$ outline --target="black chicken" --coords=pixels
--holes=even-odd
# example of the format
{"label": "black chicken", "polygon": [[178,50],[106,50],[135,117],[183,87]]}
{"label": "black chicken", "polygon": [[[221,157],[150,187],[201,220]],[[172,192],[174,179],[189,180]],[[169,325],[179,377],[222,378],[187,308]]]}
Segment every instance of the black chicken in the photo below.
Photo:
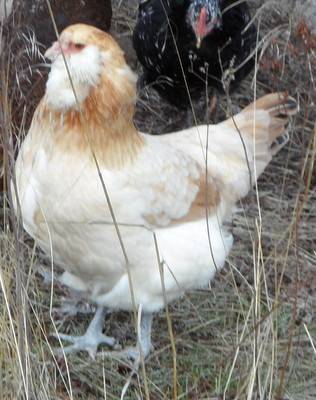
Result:
{"label": "black chicken", "polygon": [[190,104],[188,90],[192,99],[200,98],[205,95],[206,81],[208,86],[215,88],[221,92],[234,90],[253,68],[254,64],[253,51],[256,45],[257,35],[256,25],[250,23],[250,15],[249,8],[246,2],[236,2],[236,0],[140,0],[138,19],[133,36],[133,44],[139,60],[143,67],[142,86],[150,84],[158,91],[161,96],[179,108],[186,109]]}

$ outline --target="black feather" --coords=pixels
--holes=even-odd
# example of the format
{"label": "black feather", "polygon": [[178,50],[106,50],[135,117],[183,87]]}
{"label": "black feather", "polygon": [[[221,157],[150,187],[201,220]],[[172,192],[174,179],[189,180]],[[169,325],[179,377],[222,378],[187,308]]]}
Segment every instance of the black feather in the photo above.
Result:
{"label": "black feather", "polygon": [[[196,37],[188,20],[187,14],[192,0],[142,0],[139,5],[138,19],[133,36],[133,43],[138,59],[143,67],[143,75],[141,79],[143,85],[150,84],[168,101],[180,108],[187,108],[190,104],[187,90],[188,86],[191,97],[197,99],[205,96],[206,76],[208,86],[215,88],[221,92],[225,90],[223,86],[223,72],[229,68],[237,69],[228,89],[230,91],[234,90],[239,84],[251,71],[254,65],[254,56],[246,61],[256,46],[257,34],[256,26],[252,24],[248,27],[250,20],[250,12],[246,1],[236,5],[225,12],[224,10],[236,2],[236,0],[222,0],[220,6],[222,13],[222,25],[204,38],[199,49],[196,45]],[[187,87],[184,80],[185,75]]]}

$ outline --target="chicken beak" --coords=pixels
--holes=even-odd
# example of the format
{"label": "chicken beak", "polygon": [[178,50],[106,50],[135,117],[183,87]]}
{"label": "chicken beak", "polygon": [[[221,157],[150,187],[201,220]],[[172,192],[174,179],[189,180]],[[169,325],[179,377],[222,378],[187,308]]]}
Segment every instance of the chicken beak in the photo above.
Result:
{"label": "chicken beak", "polygon": [[50,59],[52,62],[56,60],[56,59],[61,53],[62,52],[60,44],[57,40],[56,42],[53,43],[51,47],[47,49],[44,55],[46,59],[47,58]]}

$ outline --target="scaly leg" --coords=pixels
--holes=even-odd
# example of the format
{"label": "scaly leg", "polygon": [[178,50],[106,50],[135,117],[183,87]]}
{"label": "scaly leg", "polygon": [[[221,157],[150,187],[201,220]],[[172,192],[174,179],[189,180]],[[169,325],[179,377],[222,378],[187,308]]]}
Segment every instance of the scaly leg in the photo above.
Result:
{"label": "scaly leg", "polygon": [[106,313],[106,309],[99,305],[92,320],[89,325],[85,334],[81,336],[75,336],[57,333],[52,335],[60,340],[65,340],[74,344],[58,349],[56,352],[58,355],[67,354],[80,351],[87,351],[92,358],[95,358],[99,344],[105,344],[111,347],[115,347],[116,343],[115,339],[107,336],[102,333],[103,324]]}
{"label": "scaly leg", "polygon": [[134,347],[128,347],[120,351],[115,351],[103,352],[99,354],[111,357],[124,360],[131,359],[133,362],[133,366],[135,370],[137,370],[141,359],[141,357],[146,358],[149,354],[152,347],[151,342],[151,330],[153,317],[153,313],[148,313],[142,312],[141,317],[139,330],[138,335],[138,345]]}

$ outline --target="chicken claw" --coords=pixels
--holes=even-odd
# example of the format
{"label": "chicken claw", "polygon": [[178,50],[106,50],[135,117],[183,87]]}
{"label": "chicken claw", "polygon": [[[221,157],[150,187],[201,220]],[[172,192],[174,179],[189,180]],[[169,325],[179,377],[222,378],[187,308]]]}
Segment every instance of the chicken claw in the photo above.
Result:
{"label": "chicken claw", "polygon": [[139,367],[141,360],[146,358],[149,354],[152,348],[151,339],[151,329],[153,317],[153,313],[142,313],[141,315],[140,326],[138,330],[138,346],[127,347],[119,351],[105,351],[100,353],[100,355],[109,357],[115,359],[125,361],[131,360],[132,364],[133,370],[137,371]]}
{"label": "chicken claw", "polygon": [[115,349],[119,349],[120,347],[116,342],[116,340],[112,337],[107,336],[102,333],[103,324],[106,313],[106,308],[99,306],[96,311],[95,315],[88,327],[84,335],[80,336],[76,336],[58,333],[54,333],[51,335],[60,340],[71,342],[72,344],[68,346],[59,348],[54,350],[54,354],[60,356],[81,351],[87,351],[91,358],[95,359],[97,351],[99,345],[104,344]]}

